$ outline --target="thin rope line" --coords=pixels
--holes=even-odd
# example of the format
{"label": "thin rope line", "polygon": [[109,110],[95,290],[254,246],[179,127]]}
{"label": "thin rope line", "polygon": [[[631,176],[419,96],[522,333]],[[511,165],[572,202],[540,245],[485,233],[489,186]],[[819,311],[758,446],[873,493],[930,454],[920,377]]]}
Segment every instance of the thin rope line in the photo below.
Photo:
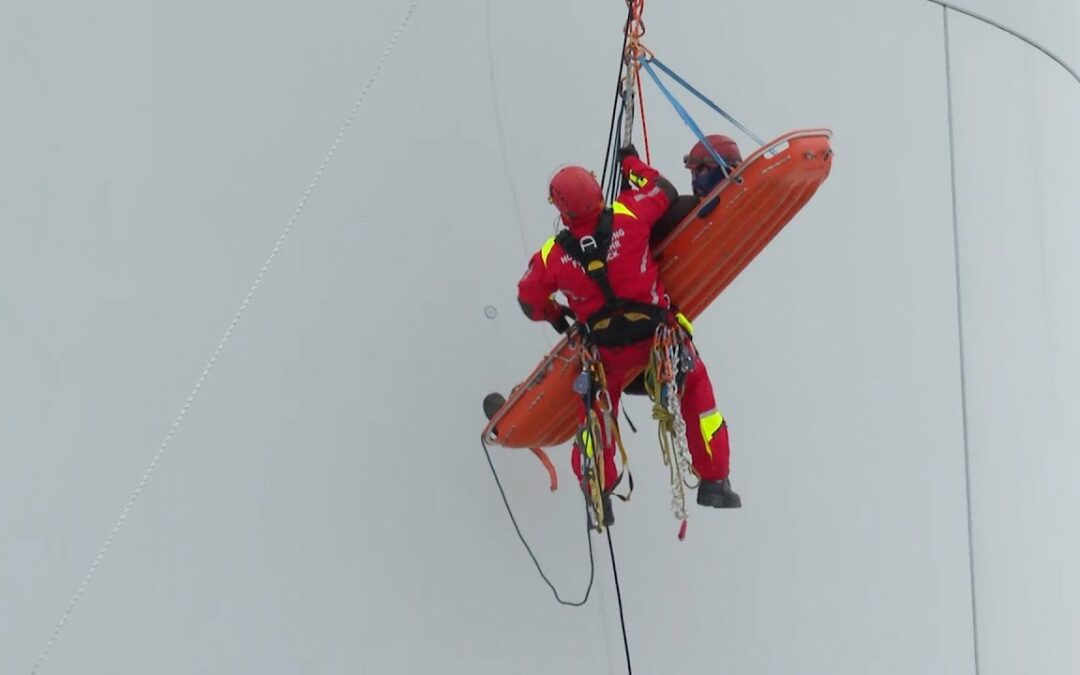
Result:
{"label": "thin rope line", "polygon": [[588,502],[586,498],[585,507],[586,533],[589,555],[589,580],[583,598],[579,601],[571,601],[563,600],[552,582],[542,568],[535,554],[523,534],[513,512],[484,438],[481,436],[481,444],[504,505],[519,539],[525,548],[542,579],[551,590],[556,600],[562,605],[574,607],[580,607],[585,605],[592,590],[595,578],[595,561],[589,522]]}
{"label": "thin rope line", "polygon": [[1019,32],[978,13],[957,6],[943,0],[926,0],[930,2],[973,18],[1005,32],[1032,46],[1057,63],[1069,73],[1076,81],[1080,84],[1080,74],[1054,53],[1034,40]]}
{"label": "thin rope line", "polygon": [[974,545],[973,537],[972,497],[970,471],[969,430],[967,410],[966,373],[961,287],[960,258],[960,244],[958,220],[958,203],[956,173],[950,33],[947,7],[943,7],[943,17],[949,141],[950,170],[954,243],[954,260],[958,330],[958,342],[960,373],[960,386],[967,515],[967,534],[969,554],[969,567],[973,637],[974,665],[976,675],[980,672]]}
{"label": "thin rope line", "polygon": [[[609,125],[609,133],[600,183],[603,187],[607,183],[608,169],[609,164],[614,158],[613,140],[619,120],[616,116],[620,109],[620,102],[625,105],[625,100],[622,96],[621,85],[625,64],[626,47],[628,43],[630,23],[633,17],[633,5],[629,1],[627,15],[624,25],[624,37],[620,51],[620,62],[615,89],[615,93]],[[614,174],[618,174],[621,170],[617,167],[613,167]]]}
{"label": "thin rope line", "polygon": [[497,86],[494,62],[491,25],[491,1],[487,0],[485,6],[486,48],[489,67],[489,79],[493,109],[504,173],[510,189],[522,245],[523,255],[528,256],[531,252],[525,231],[523,218],[516,186],[512,176],[503,122],[498,102]]}
{"label": "thin rope line", "polygon": [[628,641],[621,590],[618,574],[610,527],[606,529],[613,574],[614,582],[617,594],[620,622],[622,633],[627,670],[628,675],[632,675],[632,669],[630,651]]}
{"label": "thin rope line", "polygon": [[31,670],[31,675],[36,675],[47,657],[78,602],[152,474],[231,336],[241,317],[276,257],[342,140],[405,28],[416,6],[414,1],[409,6],[403,19],[341,127],[300,201],[238,309],[160,446],[91,565],[89,570],[78,587],[49,639]]}

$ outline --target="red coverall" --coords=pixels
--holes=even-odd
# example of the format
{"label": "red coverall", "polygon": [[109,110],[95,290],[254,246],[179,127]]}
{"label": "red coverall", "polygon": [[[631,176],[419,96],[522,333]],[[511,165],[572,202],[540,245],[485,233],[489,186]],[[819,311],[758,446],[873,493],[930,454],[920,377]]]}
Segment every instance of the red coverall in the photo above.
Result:
{"label": "red coverall", "polygon": [[[660,174],[635,156],[627,156],[623,162],[623,170],[638,187],[623,191],[613,206],[612,242],[607,255],[608,278],[615,294],[619,297],[666,307],[671,306],[649,248],[650,229],[670,205],[670,196],[655,183]],[[575,317],[582,323],[606,303],[602,291],[574,259],[562,250],[553,236],[530,260],[528,268],[518,285],[518,301],[534,321],[556,321],[563,315],[552,294],[559,290],[564,294]],[[703,480],[717,481],[727,478],[729,473],[729,446],[727,424],[716,407],[712,387],[704,364],[700,359],[685,378],[681,407],[694,468]],[[648,339],[622,347],[600,347],[599,351],[609,387],[613,418],[617,419],[620,396],[632,371],[647,365],[652,342]],[[610,433],[605,429],[605,491],[611,490],[617,481],[616,448]],[[572,467],[580,483],[582,479],[581,450],[575,443],[572,453]],[[578,238],[594,232],[596,221],[570,230]],[[584,408],[578,421],[584,421]]]}

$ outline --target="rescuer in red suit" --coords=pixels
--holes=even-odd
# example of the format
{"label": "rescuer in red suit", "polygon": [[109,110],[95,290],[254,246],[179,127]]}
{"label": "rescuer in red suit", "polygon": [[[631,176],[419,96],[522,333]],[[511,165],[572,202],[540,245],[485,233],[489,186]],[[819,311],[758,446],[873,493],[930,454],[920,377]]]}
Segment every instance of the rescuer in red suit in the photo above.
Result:
{"label": "rescuer in red suit", "polygon": [[[684,165],[691,173],[691,194],[677,196],[664,213],[652,227],[649,244],[651,249],[658,247],[698,204],[744,160],[735,141],[726,135],[712,134],[704,139],[726,163],[727,167],[721,167],[713,155],[699,139],[684,157]],[[630,395],[646,395],[643,373],[624,388],[624,393]],[[705,216],[714,206],[706,206],[700,213]]]}
{"label": "rescuer in red suit", "polygon": [[[590,338],[598,348],[609,388],[613,419],[617,416],[620,393],[630,371],[648,365],[655,323],[620,330],[615,320],[610,324],[619,334],[606,335],[597,328],[610,313],[612,296],[639,313],[652,311],[659,320],[676,321],[648,244],[653,227],[678,195],[674,186],[654,169],[640,160],[632,145],[620,151],[620,166],[630,188],[623,190],[606,214],[603,193],[594,175],[578,165],[562,168],[551,178],[549,195],[567,229],[547,241],[531,258],[527,270],[518,285],[518,300],[525,314],[534,321],[549,321],[560,333],[568,329],[567,315],[590,328]],[[698,504],[722,508],[741,507],[740,497],[731,489],[729,478],[729,445],[727,424],[716,407],[711,384],[704,363],[699,359],[686,376],[681,404],[693,466],[701,479],[697,496]],[[577,258],[598,244],[606,246],[606,290],[587,273]],[[610,520],[609,496],[617,480],[614,441],[604,447],[605,513]],[[572,453],[572,469],[582,481],[581,450],[575,443]],[[568,300],[569,308],[559,305],[553,297],[560,290]]]}

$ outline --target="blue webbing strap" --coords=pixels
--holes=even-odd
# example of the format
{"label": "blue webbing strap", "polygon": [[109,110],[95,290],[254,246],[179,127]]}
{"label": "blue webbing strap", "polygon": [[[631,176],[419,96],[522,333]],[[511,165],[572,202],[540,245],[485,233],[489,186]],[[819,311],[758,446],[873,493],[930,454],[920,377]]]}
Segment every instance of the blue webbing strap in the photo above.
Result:
{"label": "blue webbing strap", "polygon": [[704,147],[724,170],[726,174],[732,168],[706,139],[703,133],[690,115],[662,82],[653,69],[651,63],[656,59],[642,59],[640,63],[658,87],[686,124],[692,130]]}
{"label": "blue webbing strap", "polygon": [[650,62],[653,63],[673,79],[697,97],[707,105],[741,130],[758,143],[759,146],[764,146],[766,142],[740,123],[687,82],[658,59],[654,57],[650,57],[647,61],[643,61],[643,65]]}

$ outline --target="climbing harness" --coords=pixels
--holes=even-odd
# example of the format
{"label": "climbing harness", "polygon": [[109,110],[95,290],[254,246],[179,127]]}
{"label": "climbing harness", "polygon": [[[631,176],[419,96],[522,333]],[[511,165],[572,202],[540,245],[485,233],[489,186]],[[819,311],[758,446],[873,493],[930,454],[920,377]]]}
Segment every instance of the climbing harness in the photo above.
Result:
{"label": "climbing harness", "polygon": [[557,235],[556,241],[566,253],[580,265],[587,275],[601,290],[605,299],[604,305],[585,320],[589,342],[604,347],[618,347],[638,342],[652,336],[657,326],[671,319],[672,315],[669,309],[655,305],[622,298],[616,295],[609,280],[606,262],[612,241],[613,213],[612,209],[605,209],[593,234],[577,239],[565,228]]}

